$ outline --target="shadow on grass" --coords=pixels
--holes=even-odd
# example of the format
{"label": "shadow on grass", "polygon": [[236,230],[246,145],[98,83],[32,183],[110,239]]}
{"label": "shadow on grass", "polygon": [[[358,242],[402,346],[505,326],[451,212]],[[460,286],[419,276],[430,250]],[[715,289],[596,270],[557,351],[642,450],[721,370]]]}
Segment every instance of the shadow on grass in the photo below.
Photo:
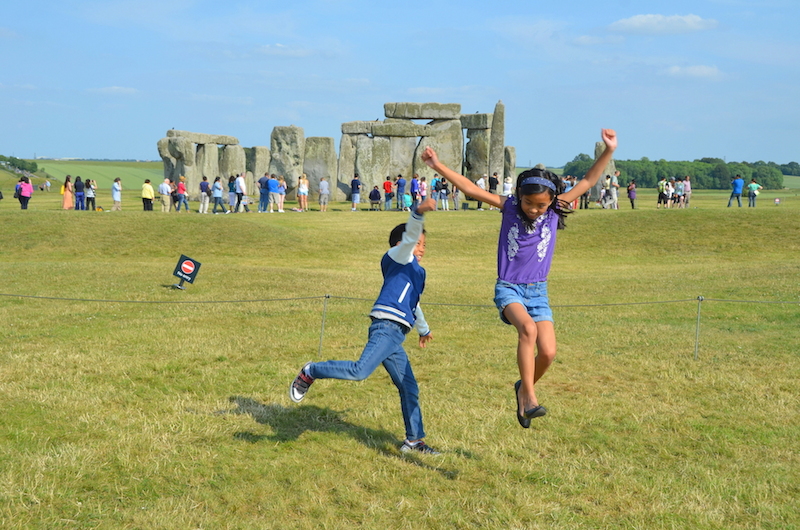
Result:
{"label": "shadow on grass", "polygon": [[[278,404],[264,404],[250,398],[239,396],[233,396],[228,399],[236,405],[236,409],[219,411],[215,414],[226,414],[249,415],[259,424],[269,425],[275,434],[261,435],[246,431],[233,434],[235,439],[255,444],[265,440],[273,442],[286,442],[298,439],[301,434],[307,431],[329,432],[346,434],[365,446],[386,456],[396,458],[428,470],[435,471],[449,479],[456,479],[460,471],[430,465],[414,454],[400,452],[398,447],[403,443],[387,431],[371,429],[349,423],[342,418],[340,412],[326,408],[322,408],[312,405],[304,405],[288,408]],[[436,458],[436,455],[424,458]]]}

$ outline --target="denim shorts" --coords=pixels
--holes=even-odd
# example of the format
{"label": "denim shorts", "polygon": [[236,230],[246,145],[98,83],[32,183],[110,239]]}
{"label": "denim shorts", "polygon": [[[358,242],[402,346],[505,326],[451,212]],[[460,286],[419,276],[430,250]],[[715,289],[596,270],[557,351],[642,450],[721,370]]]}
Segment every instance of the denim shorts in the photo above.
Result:
{"label": "denim shorts", "polygon": [[494,301],[499,311],[500,317],[503,322],[507,324],[511,324],[503,314],[503,310],[510,304],[515,302],[524,306],[534,322],[547,321],[553,322],[553,315],[549,303],[547,288],[547,281],[525,284],[517,284],[506,282],[501,280],[497,280],[495,288],[495,294]]}

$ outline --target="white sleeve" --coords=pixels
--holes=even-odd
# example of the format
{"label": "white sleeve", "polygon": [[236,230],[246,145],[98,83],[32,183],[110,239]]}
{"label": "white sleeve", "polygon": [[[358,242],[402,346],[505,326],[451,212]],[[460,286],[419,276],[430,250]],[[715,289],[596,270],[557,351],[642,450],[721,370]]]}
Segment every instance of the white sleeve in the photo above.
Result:
{"label": "white sleeve", "polygon": [[414,327],[417,331],[420,336],[424,336],[429,335],[431,331],[424,316],[421,306],[418,303],[415,309],[415,313],[416,321]]}
{"label": "white sleeve", "polygon": [[423,227],[423,215],[412,210],[400,243],[400,244],[391,248],[388,252],[389,257],[396,262],[401,264],[405,264],[410,262],[412,258],[414,249],[422,233]]}

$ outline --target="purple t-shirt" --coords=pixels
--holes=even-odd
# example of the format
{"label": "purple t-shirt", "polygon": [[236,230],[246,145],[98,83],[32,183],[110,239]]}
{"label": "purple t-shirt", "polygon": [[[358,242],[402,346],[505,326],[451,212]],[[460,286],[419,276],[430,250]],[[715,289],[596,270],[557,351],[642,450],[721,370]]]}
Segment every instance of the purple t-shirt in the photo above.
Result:
{"label": "purple t-shirt", "polygon": [[550,209],[535,220],[533,230],[529,232],[519,214],[516,197],[512,195],[507,198],[502,208],[502,221],[498,245],[498,279],[511,283],[523,284],[546,281],[549,273],[556,241],[556,232],[558,224],[558,215]]}

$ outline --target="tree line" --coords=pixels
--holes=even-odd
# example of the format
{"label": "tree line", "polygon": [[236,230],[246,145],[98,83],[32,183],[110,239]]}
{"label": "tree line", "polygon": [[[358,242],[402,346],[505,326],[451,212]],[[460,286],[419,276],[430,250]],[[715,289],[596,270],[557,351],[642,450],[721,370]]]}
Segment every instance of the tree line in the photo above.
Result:
{"label": "tree line", "polygon": [[38,172],[38,164],[34,161],[29,161],[21,159],[11,156],[12,157],[7,157],[3,155],[0,155],[0,162],[9,167],[15,168],[32,173]]}
{"label": "tree line", "polygon": [[[692,189],[729,189],[731,180],[738,174],[748,182],[753,178],[766,189],[783,189],[783,175],[800,175],[800,164],[793,162],[786,164],[777,164],[773,162],[727,162],[717,158],[704,158],[693,161],[668,161],[664,160],[652,161],[645,157],[639,160],[615,160],[616,167],[621,173],[621,185],[635,178],[639,187],[654,187],[661,178],[692,176]],[[582,178],[595,161],[588,155],[581,153],[564,166],[563,174]]]}

